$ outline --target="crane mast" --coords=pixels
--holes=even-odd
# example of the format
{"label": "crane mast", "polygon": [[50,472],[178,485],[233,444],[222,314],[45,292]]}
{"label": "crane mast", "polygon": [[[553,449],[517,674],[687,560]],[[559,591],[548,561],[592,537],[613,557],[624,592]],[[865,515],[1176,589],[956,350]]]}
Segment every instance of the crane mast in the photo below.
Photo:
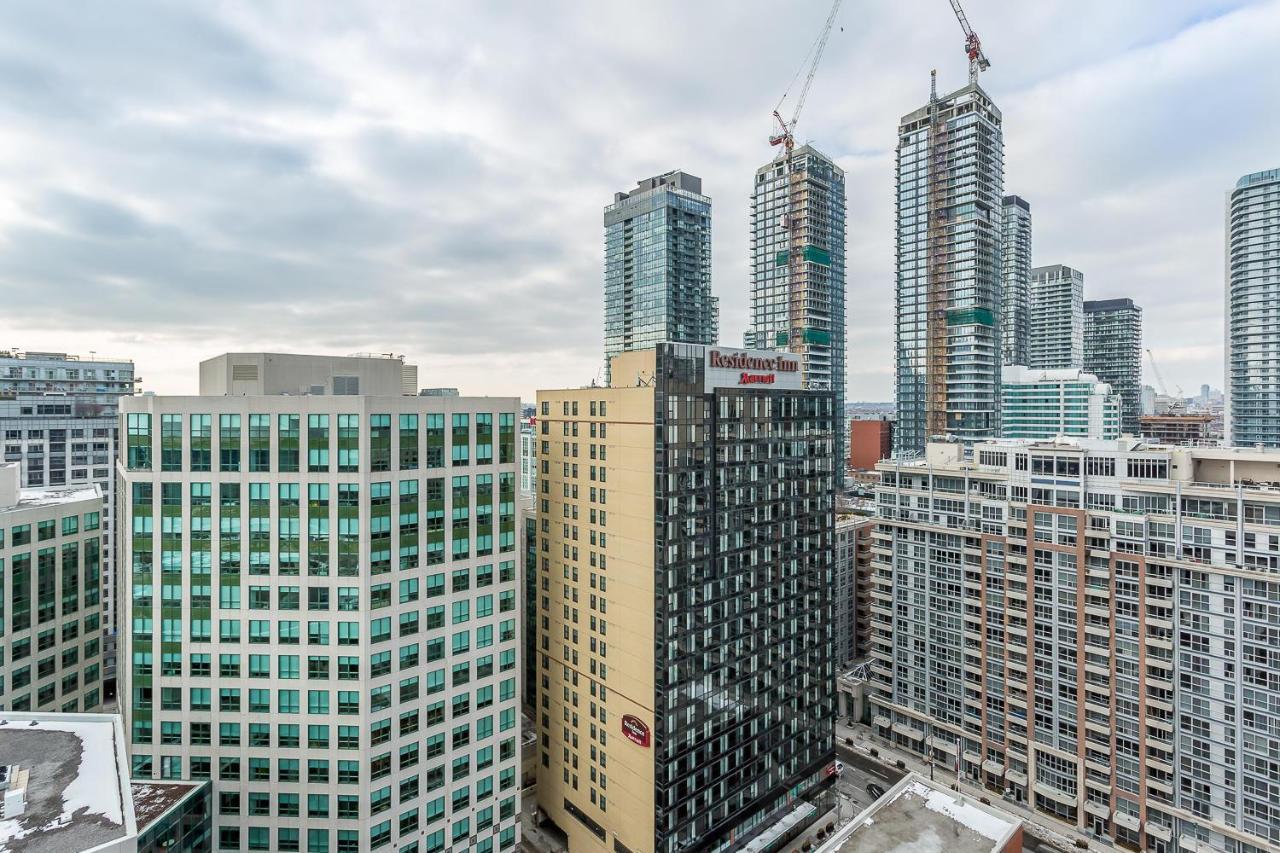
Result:
{"label": "crane mast", "polygon": [[950,0],[954,12],[966,36],[965,51],[969,61],[969,85],[977,85],[980,70],[985,71],[991,66],[982,49],[980,40],[977,34],[971,27],[963,10],[959,0]]}

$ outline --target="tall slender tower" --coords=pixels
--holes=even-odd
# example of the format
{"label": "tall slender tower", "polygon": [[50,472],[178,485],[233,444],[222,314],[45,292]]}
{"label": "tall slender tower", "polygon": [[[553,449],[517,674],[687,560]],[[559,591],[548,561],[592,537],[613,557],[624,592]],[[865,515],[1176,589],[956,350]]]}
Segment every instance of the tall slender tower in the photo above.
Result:
{"label": "tall slender tower", "polygon": [[941,98],[933,91],[929,103],[901,118],[897,151],[896,340],[897,425],[895,431],[895,454],[921,452],[929,435],[952,434],[966,442],[998,436],[1000,387],[1001,253],[1003,170],[1002,116],[976,80]]}
{"label": "tall slender tower", "polygon": [[1122,400],[1121,419],[1121,431],[1134,435],[1139,435],[1140,394],[1141,390],[1142,310],[1129,298],[1084,301],[1084,369],[1110,385]]}
{"label": "tall slender tower", "polygon": [[1039,369],[1078,369],[1082,367],[1084,355],[1084,274],[1078,270],[1062,265],[1032,268],[1030,292],[1030,339],[1028,349],[1028,366]]}
{"label": "tall slender tower", "polygon": [[605,241],[605,372],[612,357],[622,351],[650,348],[662,341],[711,344],[717,340],[718,302],[711,294],[711,199],[702,194],[701,179],[678,170],[640,181],[635,191],[615,193],[615,201],[604,209]]}
{"label": "tall slender tower", "polygon": [[804,388],[835,392],[837,418],[836,453],[844,459],[845,337],[845,224],[846,202],[844,173],[832,160],[807,144],[792,151],[790,172],[782,156],[757,170],[751,204],[751,319],[744,338],[746,347],[794,352],[800,359]]}
{"label": "tall slender tower", "polygon": [[1280,170],[1276,168],[1243,176],[1227,198],[1226,331],[1226,436],[1228,444],[1280,446],[1280,322],[1276,312],[1280,299]]}
{"label": "tall slender tower", "polygon": [[1030,204],[1018,195],[1005,195],[1002,204],[1002,247],[1001,264],[1002,286],[1001,339],[1004,365],[1027,365],[1029,357],[1030,319],[1029,311],[1032,250],[1032,225]]}

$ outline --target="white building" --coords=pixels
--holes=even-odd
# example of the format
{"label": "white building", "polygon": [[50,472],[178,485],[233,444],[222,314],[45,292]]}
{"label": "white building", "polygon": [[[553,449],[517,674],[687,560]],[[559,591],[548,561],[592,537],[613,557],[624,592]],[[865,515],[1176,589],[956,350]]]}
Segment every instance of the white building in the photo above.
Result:
{"label": "white building", "polygon": [[536,494],[538,477],[536,418],[523,418],[520,425],[520,493],[531,495]]}
{"label": "white building", "polygon": [[1127,437],[1114,441],[1000,441],[976,444],[969,456],[959,444],[931,443],[922,459],[880,463],[879,524],[873,544],[871,721],[881,735],[945,764],[971,780],[1129,850],[1260,853],[1280,844],[1280,451],[1155,446]]}
{"label": "white building", "polygon": [[1226,443],[1242,446],[1280,446],[1280,356],[1275,343],[1280,333],[1280,322],[1275,307],[1280,297],[1280,167],[1242,176],[1227,196],[1226,215],[1227,234],[1225,298],[1225,349]]}
{"label": "white building", "polygon": [[1082,272],[1063,265],[1037,267],[1031,270],[1030,303],[1030,329],[1027,366],[1039,369],[1082,368],[1084,355],[1084,276]]}
{"label": "white building", "polygon": [[1059,436],[1105,439],[1119,438],[1121,432],[1122,400],[1108,384],[1098,381],[1097,377],[1077,369],[1040,370],[1017,366],[1006,366],[1002,373],[1002,438],[1050,439]]}
{"label": "white building", "polygon": [[0,710],[73,712],[98,709],[102,703],[103,664],[101,591],[104,562],[102,544],[102,493],[96,484],[57,488],[21,489],[19,463],[0,463]]}
{"label": "white building", "polygon": [[[229,354],[201,365],[202,393],[229,377],[233,396],[137,397],[122,402],[127,436],[119,463],[124,524],[133,532],[121,549],[131,576],[122,651],[122,687],[135,778],[212,779],[216,798],[214,849],[370,851],[510,850],[518,843],[520,757],[518,563],[515,510],[518,399],[404,396],[397,360],[294,357],[278,376],[259,354]],[[316,386],[303,395],[263,393],[265,381],[280,392]]]}

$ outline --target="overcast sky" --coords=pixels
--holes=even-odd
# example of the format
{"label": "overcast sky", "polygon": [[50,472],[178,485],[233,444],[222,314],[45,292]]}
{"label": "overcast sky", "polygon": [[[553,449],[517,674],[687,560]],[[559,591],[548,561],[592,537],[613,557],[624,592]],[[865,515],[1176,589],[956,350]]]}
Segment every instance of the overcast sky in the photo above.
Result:
{"label": "overcast sky", "polygon": [[[532,399],[535,388],[587,384],[599,370],[602,347],[602,206],[637,180],[677,167],[701,176],[713,201],[714,291],[721,299],[721,341],[739,346],[747,315],[747,204],[754,170],[772,156],[770,114],[827,14],[829,0],[698,0],[486,2],[25,2],[0,3],[0,346],[133,357],[149,391],[194,394],[197,361],[227,350],[402,353],[421,366],[421,383]],[[965,0],[992,63],[982,82],[1004,113],[1006,188],[1033,205],[1035,264],[1065,263],[1086,273],[1086,298],[1132,297],[1145,308],[1145,336],[1171,386],[1221,385],[1224,193],[1243,173],[1280,166],[1280,0]],[[945,0],[846,0],[796,134],[833,157],[848,173],[849,399],[892,400],[893,170],[897,119],[926,101],[931,67],[945,92],[966,82],[962,34]]]}

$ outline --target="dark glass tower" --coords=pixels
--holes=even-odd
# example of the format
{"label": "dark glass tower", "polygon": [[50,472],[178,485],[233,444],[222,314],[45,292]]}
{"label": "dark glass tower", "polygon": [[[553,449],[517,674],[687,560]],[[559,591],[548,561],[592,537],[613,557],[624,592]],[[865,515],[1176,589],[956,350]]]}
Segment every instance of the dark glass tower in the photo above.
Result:
{"label": "dark glass tower", "polygon": [[709,344],[716,342],[718,318],[717,300],[711,295],[711,198],[702,195],[701,179],[678,170],[641,181],[634,191],[616,193],[614,202],[604,210],[605,240],[605,369],[607,377],[609,359],[620,352],[651,347],[663,341]]}

